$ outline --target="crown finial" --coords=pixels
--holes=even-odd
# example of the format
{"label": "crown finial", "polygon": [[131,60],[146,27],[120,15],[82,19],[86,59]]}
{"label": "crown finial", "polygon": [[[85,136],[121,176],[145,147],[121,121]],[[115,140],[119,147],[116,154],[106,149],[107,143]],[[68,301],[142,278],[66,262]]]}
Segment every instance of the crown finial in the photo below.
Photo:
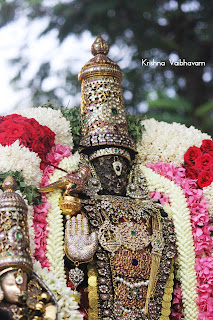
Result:
{"label": "crown finial", "polygon": [[91,48],[91,52],[94,56],[98,54],[102,54],[107,55],[107,54],[109,51],[109,47],[106,41],[99,35],[95,40],[92,45]]}
{"label": "crown finial", "polygon": [[9,175],[4,181],[2,185],[3,189],[6,193],[6,191],[14,192],[17,188],[17,184],[15,180],[12,176]]}

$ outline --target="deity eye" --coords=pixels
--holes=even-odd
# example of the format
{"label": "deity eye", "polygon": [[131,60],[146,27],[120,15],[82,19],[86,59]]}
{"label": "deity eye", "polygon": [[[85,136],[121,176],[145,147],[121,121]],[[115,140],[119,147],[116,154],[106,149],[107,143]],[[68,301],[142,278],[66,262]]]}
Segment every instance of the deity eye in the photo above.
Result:
{"label": "deity eye", "polygon": [[122,164],[118,159],[117,157],[114,157],[114,160],[112,164],[114,171],[117,176],[120,176],[122,171]]}

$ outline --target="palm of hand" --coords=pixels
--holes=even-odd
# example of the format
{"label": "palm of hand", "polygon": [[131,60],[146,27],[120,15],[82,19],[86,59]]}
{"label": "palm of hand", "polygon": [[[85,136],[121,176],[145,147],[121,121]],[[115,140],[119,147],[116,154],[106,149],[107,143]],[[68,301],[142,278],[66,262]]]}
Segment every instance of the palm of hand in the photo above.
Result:
{"label": "palm of hand", "polygon": [[96,231],[89,234],[89,230],[88,221],[86,217],[84,217],[79,213],[76,218],[74,215],[72,218],[67,220],[66,224],[65,243],[65,252],[67,256],[71,261],[76,262],[87,262],[92,260],[93,256],[97,249],[98,243],[98,237]]}

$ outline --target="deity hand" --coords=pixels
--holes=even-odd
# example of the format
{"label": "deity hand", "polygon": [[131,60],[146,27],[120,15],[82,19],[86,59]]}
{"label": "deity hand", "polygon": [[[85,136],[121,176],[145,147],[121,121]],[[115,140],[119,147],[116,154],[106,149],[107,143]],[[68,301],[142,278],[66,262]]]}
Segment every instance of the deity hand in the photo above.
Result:
{"label": "deity hand", "polygon": [[70,218],[70,216],[66,216],[67,218],[65,233],[65,252],[68,258],[72,261],[77,263],[88,262],[92,260],[93,256],[97,249],[98,243],[98,237],[96,232],[89,233],[89,229],[88,222],[87,218],[82,215],[83,214],[78,214],[76,217],[74,216]]}
{"label": "deity hand", "polygon": [[57,181],[47,186],[39,188],[39,191],[45,193],[50,192],[57,189],[66,189],[65,193],[67,194],[79,192],[83,189],[85,182],[87,182],[90,176],[90,170],[88,166],[84,165],[82,166],[81,166],[77,172],[75,172],[65,175],[67,176],[62,177]]}

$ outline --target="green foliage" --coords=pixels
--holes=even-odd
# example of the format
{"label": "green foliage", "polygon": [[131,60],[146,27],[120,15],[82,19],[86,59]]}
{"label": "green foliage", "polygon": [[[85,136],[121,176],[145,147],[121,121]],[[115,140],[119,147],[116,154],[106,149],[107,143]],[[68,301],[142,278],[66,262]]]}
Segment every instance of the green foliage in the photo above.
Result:
{"label": "green foliage", "polygon": [[70,109],[66,108],[61,109],[63,115],[70,123],[72,135],[73,137],[74,147],[73,151],[77,150],[79,145],[81,134],[81,120],[80,109],[79,107],[75,107]]}
{"label": "green foliage", "polygon": [[135,144],[140,140],[142,139],[142,134],[144,129],[142,125],[141,124],[142,119],[143,121],[143,117],[138,115],[133,115],[128,113],[127,116],[127,121],[129,133],[130,135],[133,139],[135,143]]}
{"label": "green foliage", "polygon": [[20,190],[22,194],[24,194],[29,204],[37,205],[41,203],[42,203],[41,198],[41,194],[39,193],[37,188],[33,186],[28,186],[24,183],[24,179],[22,173],[17,171],[10,171],[8,172],[0,172],[0,187],[2,190],[2,184],[6,177],[10,175],[16,180],[17,186],[17,190]]}

